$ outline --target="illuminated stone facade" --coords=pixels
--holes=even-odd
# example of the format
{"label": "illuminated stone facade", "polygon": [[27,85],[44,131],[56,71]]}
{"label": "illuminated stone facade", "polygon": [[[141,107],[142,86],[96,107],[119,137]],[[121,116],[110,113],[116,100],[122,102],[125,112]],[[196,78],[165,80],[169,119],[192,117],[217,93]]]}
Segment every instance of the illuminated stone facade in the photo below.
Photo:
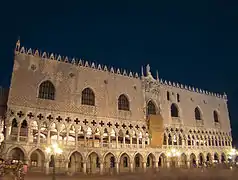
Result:
{"label": "illuminated stone facade", "polygon": [[[3,156],[7,159],[22,160],[29,164],[30,171],[43,171],[50,173],[51,155],[46,153],[45,148],[54,142],[58,143],[63,150],[63,154],[56,156],[56,172],[89,173],[105,173],[110,171],[119,172],[144,170],[148,168],[169,167],[173,166],[180,167],[191,167],[211,163],[215,161],[226,162],[227,154],[231,147],[231,129],[227,106],[227,97],[191,87],[162,80],[158,76],[154,79],[151,73],[149,65],[139,74],[125,71],[79,60],[57,57],[53,54],[41,53],[36,50],[27,50],[17,42],[15,52],[12,76],[7,105],[6,128],[6,139],[4,145]],[[154,148],[150,146],[151,138],[158,138],[149,136],[147,119],[151,115],[160,114],[163,118],[163,126],[164,132],[162,145]]]}

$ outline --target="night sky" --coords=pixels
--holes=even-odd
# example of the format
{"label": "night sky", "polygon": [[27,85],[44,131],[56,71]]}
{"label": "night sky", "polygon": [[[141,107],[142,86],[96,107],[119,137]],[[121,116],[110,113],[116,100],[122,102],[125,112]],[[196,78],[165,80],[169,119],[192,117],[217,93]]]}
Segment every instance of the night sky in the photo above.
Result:
{"label": "night sky", "polygon": [[13,52],[16,41],[20,35],[21,44],[28,48],[36,48],[50,52],[58,53],[64,56],[75,57],[129,70],[140,72],[141,65],[150,64],[152,73],[155,73],[157,68],[161,78],[194,86],[214,92],[227,93],[228,97],[230,114],[233,131],[233,137],[238,140],[238,115],[236,103],[238,99],[238,73],[237,69],[238,49],[238,1],[221,0],[181,1],[138,0],[124,1],[105,1],[101,0],[67,1],[18,1],[2,1],[0,13],[1,24],[0,29],[1,34],[0,45],[0,85],[9,86],[13,60]]}

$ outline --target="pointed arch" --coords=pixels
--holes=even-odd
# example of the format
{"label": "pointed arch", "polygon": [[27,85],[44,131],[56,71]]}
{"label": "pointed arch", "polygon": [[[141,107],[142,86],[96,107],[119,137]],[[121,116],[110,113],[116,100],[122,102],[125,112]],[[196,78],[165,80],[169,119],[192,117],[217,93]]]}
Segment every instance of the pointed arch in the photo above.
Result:
{"label": "pointed arch", "polygon": [[156,107],[155,103],[151,100],[147,103],[147,115],[156,115]]}
{"label": "pointed arch", "polygon": [[129,111],[130,109],[130,104],[128,98],[125,94],[121,94],[118,99],[118,110],[120,110]]}
{"label": "pointed arch", "polygon": [[27,128],[28,126],[28,124],[26,120],[24,119],[21,123],[21,128]]}
{"label": "pointed arch", "polygon": [[178,106],[174,103],[172,103],[170,109],[171,113],[171,117],[179,117],[179,113]]}
{"label": "pointed arch", "polygon": [[85,88],[82,92],[81,104],[84,105],[95,106],[95,95],[92,89],[88,87],[89,88]]}
{"label": "pointed arch", "polygon": [[29,155],[30,164],[29,164],[31,168],[31,171],[42,171],[44,168],[44,164],[45,158],[46,158],[44,153],[41,149],[37,148],[34,148],[33,151],[30,152]]}
{"label": "pointed arch", "polygon": [[71,152],[69,156],[68,157],[68,165],[67,165],[71,172],[76,173],[82,172],[82,164],[84,160],[84,159],[83,155],[78,151],[76,150],[72,152]]}
{"label": "pointed arch", "polygon": [[54,100],[55,98],[55,88],[52,82],[48,80],[44,81],[40,84],[39,88],[38,97],[38,98],[43,99]]}
{"label": "pointed arch", "polygon": [[15,117],[12,121],[12,127],[17,128],[18,127],[18,123]]}
{"label": "pointed arch", "polygon": [[85,161],[86,160],[90,157],[88,156],[95,155],[101,160],[101,157],[99,153],[95,151],[91,151],[87,153],[89,154],[86,155]]}
{"label": "pointed arch", "polygon": [[7,151],[7,159],[12,159],[16,158],[18,160],[25,160],[27,156],[27,152],[26,151],[22,146],[18,145],[14,145],[10,147]]}
{"label": "pointed arch", "polygon": [[146,157],[146,166],[149,167],[155,167],[156,159],[155,155],[153,153],[149,153]]}
{"label": "pointed arch", "polygon": [[195,119],[196,120],[201,120],[202,119],[201,116],[201,111],[199,107],[196,107],[194,111]]}

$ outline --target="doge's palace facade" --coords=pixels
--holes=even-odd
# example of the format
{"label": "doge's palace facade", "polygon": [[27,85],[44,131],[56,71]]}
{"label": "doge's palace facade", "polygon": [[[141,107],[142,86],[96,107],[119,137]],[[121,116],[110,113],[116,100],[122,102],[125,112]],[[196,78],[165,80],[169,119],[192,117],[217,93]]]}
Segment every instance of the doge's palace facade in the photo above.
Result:
{"label": "doge's palace facade", "polygon": [[[2,153],[4,158],[16,161],[20,160],[24,161],[29,165],[30,171],[43,171],[47,173],[51,173],[51,155],[46,153],[45,148],[56,141],[63,150],[62,154],[56,156],[56,172],[89,173],[106,173],[109,171],[118,172],[136,171],[140,170],[144,171],[148,168],[171,167],[193,167],[206,164],[227,162],[227,154],[231,147],[231,129],[227,106],[227,98],[225,94],[221,95],[184,85],[163,80],[158,77],[154,78],[151,73],[149,65],[139,74],[84,61],[72,59],[51,54],[21,47],[19,40],[16,45],[11,83],[8,98],[5,125],[5,138]],[[160,123],[160,132],[154,133],[156,128],[152,127],[152,117]]]}

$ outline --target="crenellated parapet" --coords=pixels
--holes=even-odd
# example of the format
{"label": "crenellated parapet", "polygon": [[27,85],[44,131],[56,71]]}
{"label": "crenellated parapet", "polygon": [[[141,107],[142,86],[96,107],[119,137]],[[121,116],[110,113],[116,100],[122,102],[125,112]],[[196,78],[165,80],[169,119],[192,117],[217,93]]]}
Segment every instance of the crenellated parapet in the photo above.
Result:
{"label": "crenellated parapet", "polygon": [[227,96],[225,92],[223,95],[218,93],[210,92],[209,91],[198,88],[193,87],[189,85],[185,85],[178,83],[173,82],[161,79],[160,78],[160,83],[165,85],[174,87],[182,89],[189,91],[198,93],[211,96],[227,100]]}
{"label": "crenellated parapet", "polygon": [[76,66],[80,66],[82,67],[94,69],[100,71],[110,72],[110,73],[128,77],[131,78],[136,78],[136,79],[140,78],[139,74],[136,72],[135,74],[134,72],[112,67],[107,67],[106,65],[96,64],[95,62],[91,62],[80,59],[74,58],[70,58],[66,56],[65,57],[60,55],[54,54],[55,53],[40,52],[38,49],[34,50],[30,48],[28,49],[23,46],[21,48],[20,43],[20,41],[18,40],[16,44],[15,53],[15,55],[19,54],[23,54],[40,58],[44,60],[52,60],[67,63],[69,63]]}

